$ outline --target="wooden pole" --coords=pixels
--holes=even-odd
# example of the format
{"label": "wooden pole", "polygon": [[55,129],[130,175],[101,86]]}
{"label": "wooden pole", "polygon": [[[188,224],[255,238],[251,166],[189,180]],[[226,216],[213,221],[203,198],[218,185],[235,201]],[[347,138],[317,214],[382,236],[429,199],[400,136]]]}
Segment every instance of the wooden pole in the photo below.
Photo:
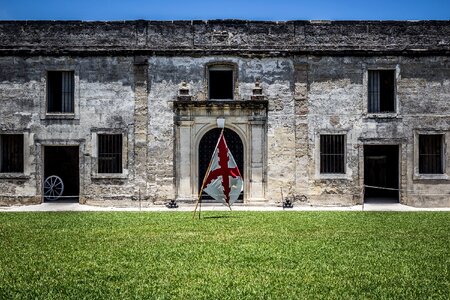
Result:
{"label": "wooden pole", "polygon": [[[203,191],[205,182],[210,170],[211,165],[212,161],[212,158],[209,164],[203,180],[201,188],[198,195],[198,199],[197,199],[193,215],[193,218],[195,218],[195,214],[198,207],[201,202],[201,198]],[[199,219],[200,217],[200,210],[199,212]]]}
{"label": "wooden pole", "polygon": [[[213,158],[218,148],[218,145],[221,137],[222,137],[224,130],[224,128],[222,128],[222,130],[219,136],[217,143],[210,161],[206,172],[203,180],[201,188],[198,195],[198,199],[197,199],[193,215],[193,219],[195,218],[195,214],[198,206],[200,202],[200,208],[201,206],[201,198],[203,191],[205,182],[209,174]],[[199,219],[200,217],[200,209],[199,211]]]}

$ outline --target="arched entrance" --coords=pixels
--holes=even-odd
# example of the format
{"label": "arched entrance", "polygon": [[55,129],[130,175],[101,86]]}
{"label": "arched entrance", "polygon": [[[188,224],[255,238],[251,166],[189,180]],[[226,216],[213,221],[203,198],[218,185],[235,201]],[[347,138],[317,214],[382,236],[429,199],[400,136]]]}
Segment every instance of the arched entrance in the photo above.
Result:
{"label": "arched entrance", "polygon": [[[218,141],[219,136],[222,129],[218,128],[214,128],[205,134],[200,141],[199,145],[198,168],[199,173],[198,180],[198,190],[200,190],[202,183],[210,161],[216,145]],[[224,136],[228,146],[233,156],[242,176],[244,176],[244,150],[242,141],[238,134],[231,129],[225,128],[224,131]],[[202,199],[206,200],[213,199],[205,193],[202,194]],[[238,199],[239,203],[243,201],[243,194],[242,192]]]}

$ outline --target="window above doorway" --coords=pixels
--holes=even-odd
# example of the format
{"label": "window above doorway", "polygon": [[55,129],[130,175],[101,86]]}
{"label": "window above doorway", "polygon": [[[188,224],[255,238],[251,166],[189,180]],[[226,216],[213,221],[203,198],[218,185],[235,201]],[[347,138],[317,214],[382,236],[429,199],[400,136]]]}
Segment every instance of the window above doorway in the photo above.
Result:
{"label": "window above doorway", "polygon": [[234,100],[234,93],[236,85],[236,65],[229,63],[214,63],[208,65],[207,68],[208,94],[208,99],[213,100]]}
{"label": "window above doorway", "polygon": [[40,111],[40,118],[49,124],[56,120],[55,122],[61,122],[61,120],[69,120],[66,122],[71,122],[71,120],[78,120],[80,117],[80,109],[79,105],[80,101],[80,67],[75,64],[69,64],[64,61],[60,63],[45,65],[41,72]]}
{"label": "window above doorway", "polygon": [[63,113],[74,114],[74,71],[48,71],[47,76],[47,113]]}
{"label": "window above doorway", "polygon": [[368,113],[396,113],[395,92],[395,70],[368,70]]}

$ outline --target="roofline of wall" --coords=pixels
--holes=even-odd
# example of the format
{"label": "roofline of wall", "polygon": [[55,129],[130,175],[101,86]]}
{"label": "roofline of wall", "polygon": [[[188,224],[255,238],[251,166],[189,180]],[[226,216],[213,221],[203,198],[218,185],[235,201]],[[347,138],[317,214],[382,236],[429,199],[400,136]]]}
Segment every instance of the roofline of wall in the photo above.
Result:
{"label": "roofline of wall", "polygon": [[450,21],[285,21],[281,22],[267,21],[232,20],[154,21],[137,20],[127,21],[0,21],[0,55],[153,55],[211,55],[215,54],[236,55],[260,55],[265,56],[310,55],[448,55],[450,48]]}
{"label": "roofline of wall", "polygon": [[226,50],[185,50],[179,49],[157,50],[132,50],[128,49],[124,50],[116,49],[83,50],[74,50],[30,49],[0,49],[0,56],[17,56],[21,57],[44,56],[54,57],[69,56],[83,57],[102,56],[164,56],[168,57],[179,56],[212,56],[219,55],[249,57],[259,57],[257,58],[271,57],[308,56],[308,55],[317,56],[365,56],[369,57],[376,56],[408,56],[412,57],[435,56],[450,56],[450,50],[446,49],[423,50],[419,49],[395,50],[370,51],[366,50],[349,50],[349,49],[330,51],[298,50],[287,50],[283,51],[275,50],[234,49]]}
{"label": "roofline of wall", "polygon": [[101,21],[69,20],[0,20],[0,25],[8,23],[21,24],[79,24],[83,23],[96,24],[130,24],[143,23],[160,25],[161,24],[174,24],[178,23],[191,24],[223,24],[223,23],[240,25],[245,24],[271,24],[275,25],[284,24],[309,24],[316,25],[339,24],[343,25],[366,24],[385,24],[389,25],[416,24],[449,24],[450,20],[289,20],[279,21],[257,20],[235,19],[216,19],[202,20],[198,19],[186,20],[153,20],[138,19],[134,20],[123,20]]}

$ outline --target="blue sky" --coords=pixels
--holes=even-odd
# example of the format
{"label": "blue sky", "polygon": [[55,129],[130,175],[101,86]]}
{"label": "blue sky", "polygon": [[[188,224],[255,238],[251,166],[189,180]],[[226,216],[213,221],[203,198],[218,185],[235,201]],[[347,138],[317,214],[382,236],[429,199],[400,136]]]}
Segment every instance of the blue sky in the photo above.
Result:
{"label": "blue sky", "polygon": [[130,20],[139,19],[158,20],[239,19],[262,20],[400,20],[450,20],[450,0],[374,0],[370,1],[362,0],[261,0],[257,1],[233,0],[224,1],[214,0],[159,0],[52,0],[0,0],[0,20]]}

